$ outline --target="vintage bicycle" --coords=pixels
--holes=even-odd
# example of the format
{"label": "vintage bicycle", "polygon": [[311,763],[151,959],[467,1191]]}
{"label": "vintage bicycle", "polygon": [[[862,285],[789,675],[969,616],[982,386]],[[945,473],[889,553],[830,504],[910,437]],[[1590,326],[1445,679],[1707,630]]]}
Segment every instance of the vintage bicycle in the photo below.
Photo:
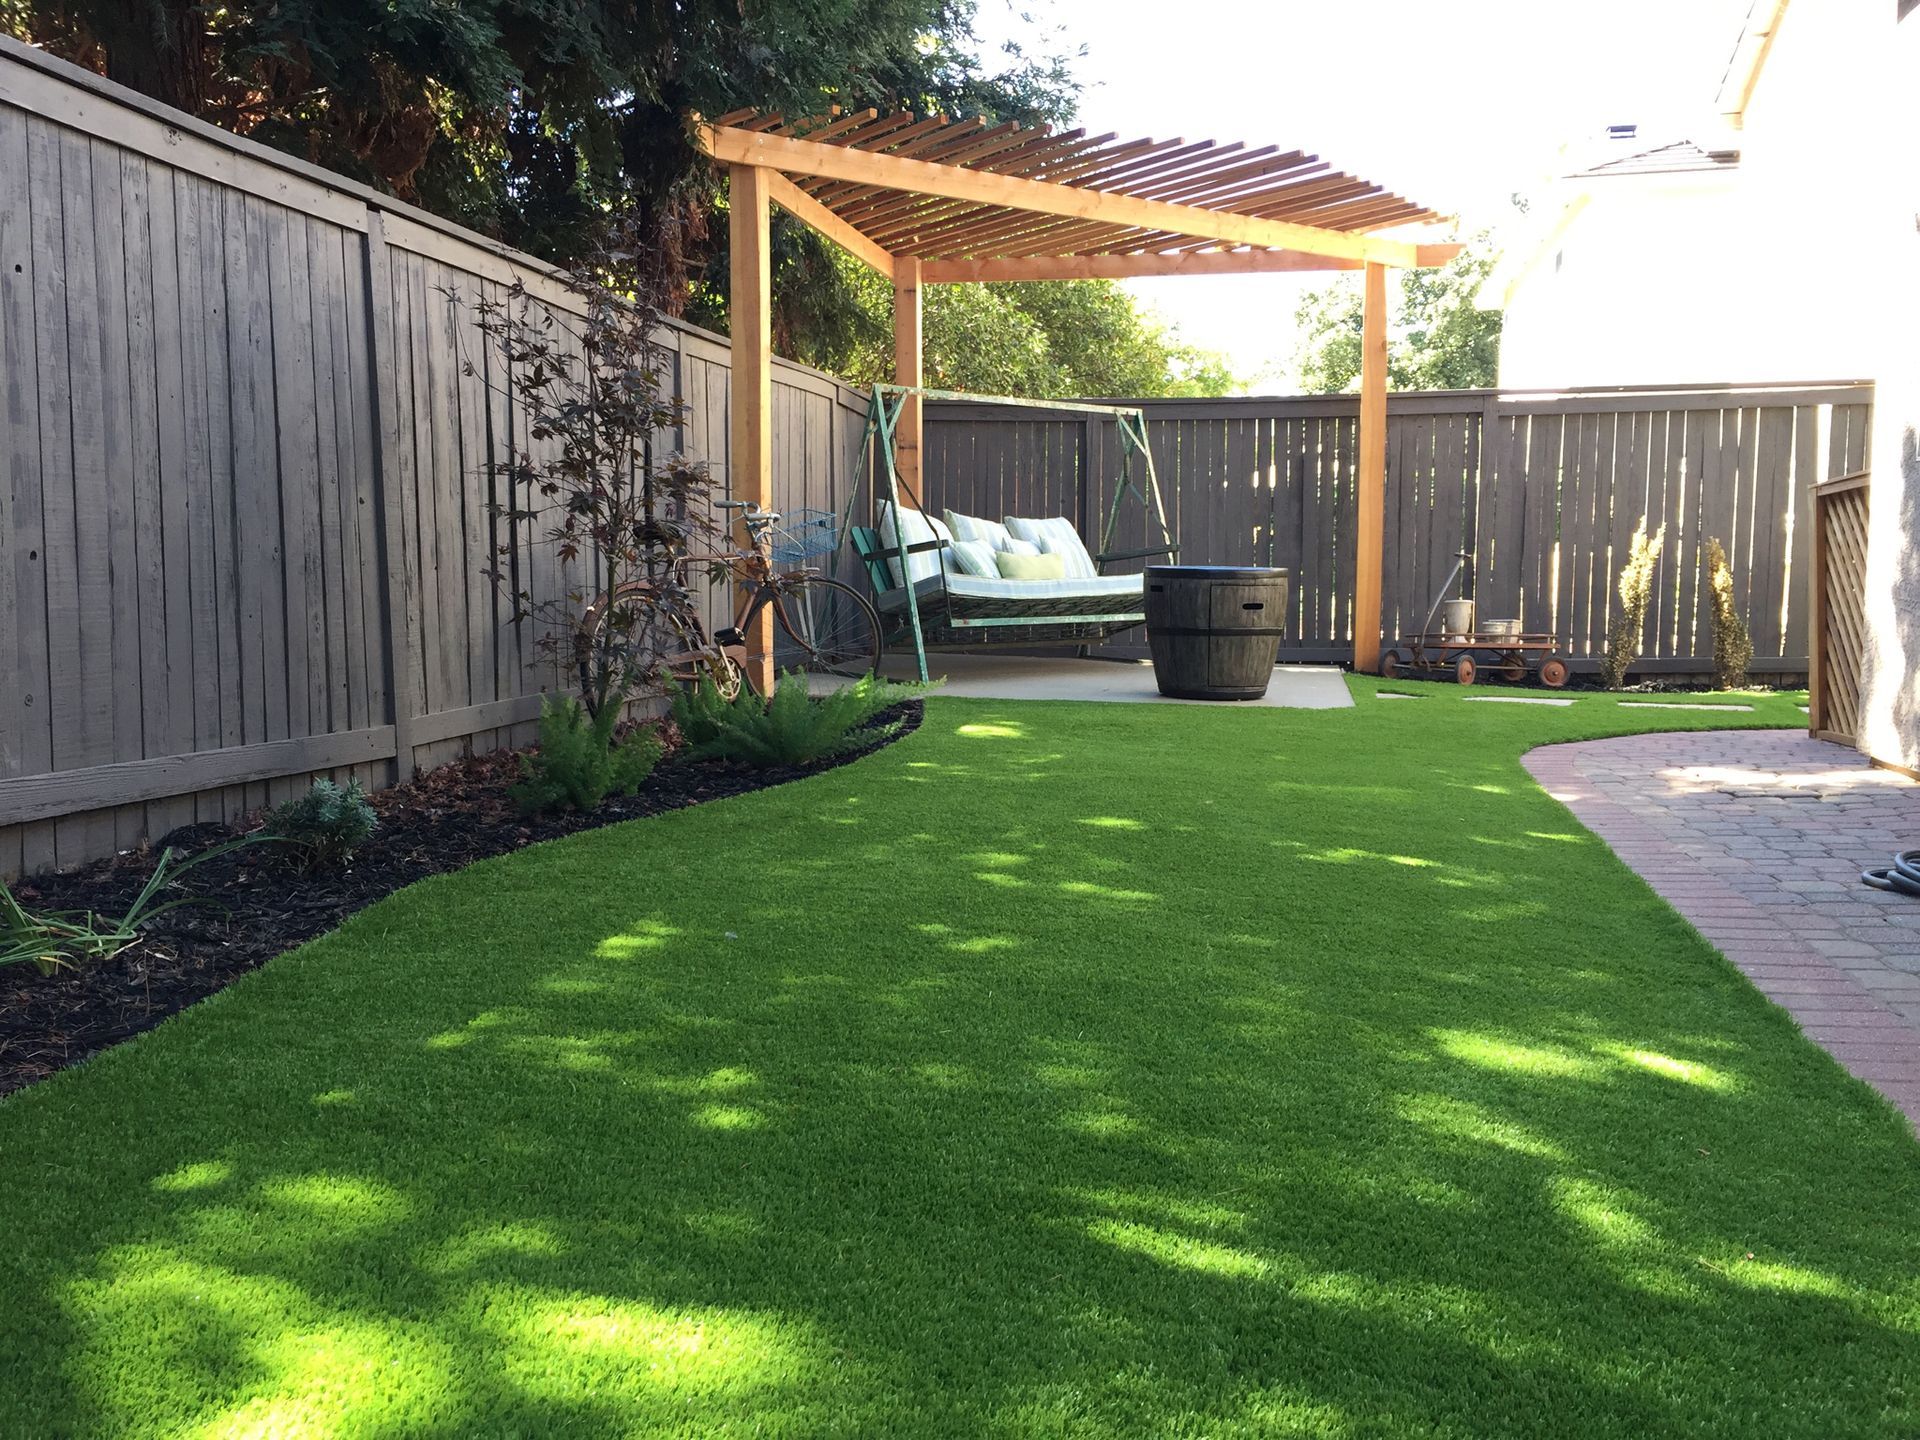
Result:
{"label": "vintage bicycle", "polygon": [[[877,670],[882,654],[882,632],[872,604],[854,588],[804,563],[837,553],[840,533],[833,513],[806,509],[788,517],[748,501],[721,501],[718,508],[736,512],[747,543],[737,550],[679,556],[673,563],[673,585],[636,580],[598,597],[583,612],[575,638],[575,657],[583,687],[590,690],[600,628],[612,622],[632,629],[641,639],[631,664],[640,678],[631,698],[659,697],[668,687],[710,685],[729,700],[752,683],[746,639],[763,613],[772,612],[775,672],[794,671],[854,679]],[[702,593],[688,581],[697,569],[733,583],[737,596],[731,625],[709,633],[701,613]]]}

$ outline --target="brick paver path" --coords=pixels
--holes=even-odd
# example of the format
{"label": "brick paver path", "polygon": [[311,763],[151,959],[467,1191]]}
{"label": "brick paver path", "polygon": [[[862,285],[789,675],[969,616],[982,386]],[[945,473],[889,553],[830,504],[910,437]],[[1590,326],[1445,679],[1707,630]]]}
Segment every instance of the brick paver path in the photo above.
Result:
{"label": "brick paver path", "polygon": [[1895,849],[1920,847],[1920,783],[1870,765],[1855,752],[1790,731],[1720,731],[1653,734],[1544,747],[1524,757],[1528,770],[1776,1002],[1853,1074],[1877,1087],[1920,1127],[1920,901],[1873,890],[1858,881],[1863,866],[1888,864]]}

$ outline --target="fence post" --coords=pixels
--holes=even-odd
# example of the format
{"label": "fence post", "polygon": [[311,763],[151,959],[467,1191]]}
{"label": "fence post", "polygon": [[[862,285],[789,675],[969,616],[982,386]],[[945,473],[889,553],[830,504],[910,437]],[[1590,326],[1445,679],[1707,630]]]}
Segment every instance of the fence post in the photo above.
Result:
{"label": "fence post", "polygon": [[386,239],[382,212],[369,205],[366,232],[368,332],[372,361],[377,442],[375,467],[378,496],[382,586],[379,597],[387,624],[390,714],[395,740],[395,784],[405,784],[415,773],[413,733],[415,718],[411,624],[414,609],[404,511],[405,498],[399,475],[399,396],[394,354],[391,252]]}

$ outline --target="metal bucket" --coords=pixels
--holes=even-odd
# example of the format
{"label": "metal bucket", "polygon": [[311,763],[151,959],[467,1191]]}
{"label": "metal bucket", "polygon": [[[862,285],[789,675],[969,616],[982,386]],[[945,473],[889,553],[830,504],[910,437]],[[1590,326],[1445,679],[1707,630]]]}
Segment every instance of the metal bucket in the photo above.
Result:
{"label": "metal bucket", "polygon": [[1521,621],[1517,619],[1488,619],[1482,623],[1482,633],[1492,636],[1513,637],[1521,634]]}
{"label": "metal bucket", "polygon": [[1444,602],[1444,625],[1446,633],[1452,636],[1462,636],[1472,632],[1474,621],[1474,602],[1469,599],[1455,599]]}

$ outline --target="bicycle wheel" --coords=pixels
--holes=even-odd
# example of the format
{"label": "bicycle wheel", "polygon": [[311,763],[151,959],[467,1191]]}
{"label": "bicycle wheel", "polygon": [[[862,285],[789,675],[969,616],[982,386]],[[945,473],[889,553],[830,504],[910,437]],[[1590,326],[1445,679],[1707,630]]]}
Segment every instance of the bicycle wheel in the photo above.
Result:
{"label": "bicycle wheel", "polygon": [[[712,685],[725,699],[732,699],[741,689],[742,673],[730,659],[709,643],[696,615],[661,612],[634,623],[631,641],[616,660],[632,678],[628,701],[663,701],[671,686]],[[610,621],[611,607],[602,601],[589,608],[575,632],[575,669],[583,693],[592,694],[601,631]]]}
{"label": "bicycle wheel", "polygon": [[883,649],[879,618],[865,597],[845,583],[818,576],[787,582],[771,601],[777,623],[774,641],[775,670],[842,676],[853,680],[877,670]]}

